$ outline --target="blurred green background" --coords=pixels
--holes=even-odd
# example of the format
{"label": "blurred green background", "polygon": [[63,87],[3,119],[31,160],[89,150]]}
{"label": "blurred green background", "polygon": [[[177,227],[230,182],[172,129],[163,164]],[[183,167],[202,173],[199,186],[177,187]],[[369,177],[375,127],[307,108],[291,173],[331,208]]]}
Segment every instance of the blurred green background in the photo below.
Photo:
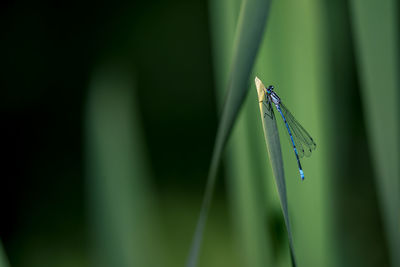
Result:
{"label": "blurred green background", "polygon": [[[256,0],[166,1],[92,2],[4,1],[0,4],[1,48],[1,174],[0,266],[185,266],[204,191],[218,123],[228,84],[238,20],[245,4]],[[310,0],[295,1],[283,0],[272,2],[245,100],[227,146],[203,240],[199,266],[291,266],[287,235],[264,141],[254,81],[255,74],[267,85],[273,84],[286,105],[317,142],[317,148],[312,157],[302,160],[306,177],[305,182],[300,182],[296,162],[283,124],[278,120],[284,160],[289,208],[298,266],[400,266],[400,242],[399,107],[399,56],[398,52],[399,6],[397,1],[351,0],[324,1]]]}

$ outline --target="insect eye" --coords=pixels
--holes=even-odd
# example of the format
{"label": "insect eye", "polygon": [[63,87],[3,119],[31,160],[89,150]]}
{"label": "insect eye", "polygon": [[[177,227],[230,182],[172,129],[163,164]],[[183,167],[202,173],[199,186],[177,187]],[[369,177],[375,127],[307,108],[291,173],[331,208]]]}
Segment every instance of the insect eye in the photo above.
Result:
{"label": "insect eye", "polygon": [[273,84],[272,86],[271,84],[268,88],[268,90],[272,91],[274,88]]}

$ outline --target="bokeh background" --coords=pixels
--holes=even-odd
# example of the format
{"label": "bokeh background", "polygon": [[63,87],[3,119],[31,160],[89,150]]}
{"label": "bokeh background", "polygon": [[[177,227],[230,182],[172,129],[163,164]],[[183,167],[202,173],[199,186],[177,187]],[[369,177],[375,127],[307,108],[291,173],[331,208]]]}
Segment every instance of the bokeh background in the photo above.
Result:
{"label": "bokeh background", "polygon": [[[1,48],[0,102],[1,116],[0,266],[185,266],[203,196],[216,133],[227,88],[232,58],[235,52],[235,34],[243,6],[256,0],[225,0],[97,2],[83,1],[55,2],[53,1],[4,1],[0,4]],[[254,81],[255,74],[266,84],[273,84],[286,105],[318,143],[312,157],[302,160],[306,177],[305,182],[300,182],[296,162],[282,122],[279,126],[285,167],[288,201],[298,266],[400,266],[400,241],[399,108],[399,56],[398,51],[399,7],[397,1],[352,0],[322,1],[312,0],[294,1],[284,0],[271,2],[264,32],[252,74],[248,82],[249,90],[226,148],[202,245],[199,266],[291,266],[287,235],[264,141]]]}

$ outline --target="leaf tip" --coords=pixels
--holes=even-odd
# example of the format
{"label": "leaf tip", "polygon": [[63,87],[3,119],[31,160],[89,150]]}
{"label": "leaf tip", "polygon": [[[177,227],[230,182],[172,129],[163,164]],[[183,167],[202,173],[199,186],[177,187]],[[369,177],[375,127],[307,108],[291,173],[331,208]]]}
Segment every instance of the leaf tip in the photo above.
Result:
{"label": "leaf tip", "polygon": [[258,98],[260,102],[263,101],[264,97],[264,91],[265,87],[259,78],[256,75],[255,80],[255,82],[258,95]]}

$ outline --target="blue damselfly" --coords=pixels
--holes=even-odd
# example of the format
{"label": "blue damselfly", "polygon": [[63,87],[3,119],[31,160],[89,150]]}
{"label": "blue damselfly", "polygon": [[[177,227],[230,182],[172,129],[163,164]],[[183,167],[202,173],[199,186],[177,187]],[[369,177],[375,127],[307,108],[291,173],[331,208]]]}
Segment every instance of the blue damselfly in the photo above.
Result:
{"label": "blue damselfly", "polygon": [[[266,88],[263,86],[264,101],[262,101],[264,105],[266,105],[267,109],[270,113],[265,113],[263,117],[268,116],[272,119],[274,119],[274,115],[272,107],[273,103],[280,114],[284,122],[291,141],[298,165],[299,170],[301,179],[304,180],[304,173],[299,159],[305,157],[303,156],[309,157],[312,152],[316,148],[316,144],[313,139],[310,135],[301,125],[294,117],[282,102],[280,98],[274,90],[274,86],[271,85]],[[258,81],[261,83],[257,77],[256,80],[256,84]]]}

